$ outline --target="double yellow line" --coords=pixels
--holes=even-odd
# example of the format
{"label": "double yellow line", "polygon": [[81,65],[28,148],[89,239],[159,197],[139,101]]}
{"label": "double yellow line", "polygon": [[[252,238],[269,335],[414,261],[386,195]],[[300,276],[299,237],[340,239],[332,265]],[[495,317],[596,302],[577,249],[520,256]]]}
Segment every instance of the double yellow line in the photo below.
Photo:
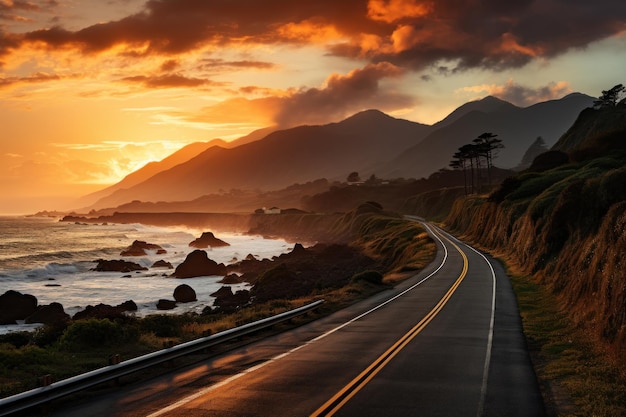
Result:
{"label": "double yellow line", "polygon": [[466,255],[457,245],[448,239],[446,239],[461,255],[463,259],[463,268],[458,278],[434,307],[431,311],[426,314],[417,324],[396,342],[385,352],[355,378],[317,410],[310,417],[327,416],[332,416],[342,407],[375,376],[379,372],[414,338],[426,327],[443,308],[466,276],[468,268],[468,260]]}

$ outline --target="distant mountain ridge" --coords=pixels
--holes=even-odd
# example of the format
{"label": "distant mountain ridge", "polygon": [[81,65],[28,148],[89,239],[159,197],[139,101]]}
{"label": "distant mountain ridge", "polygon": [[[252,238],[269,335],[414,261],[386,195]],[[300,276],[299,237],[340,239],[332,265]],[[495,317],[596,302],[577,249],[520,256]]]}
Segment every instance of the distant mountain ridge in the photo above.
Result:
{"label": "distant mountain ridge", "polygon": [[541,135],[548,147],[553,145],[572,124],[582,110],[593,104],[593,98],[579,93],[574,93],[560,99],[540,103],[524,108],[516,107],[509,103],[490,97],[462,106],[451,114],[451,123],[447,118],[437,124],[432,132],[419,143],[404,152],[385,166],[381,172],[381,176],[390,177],[402,176],[419,178],[426,176],[437,170],[448,166],[454,152],[486,131],[497,134],[505,147],[499,152],[494,164],[503,168],[512,168],[519,164],[524,154],[532,143]]}
{"label": "distant mountain ridge", "polygon": [[512,167],[518,164],[528,147],[541,135],[550,147],[571,125],[583,108],[591,106],[594,98],[581,94],[572,94],[563,98],[521,108],[494,97],[489,97],[463,105],[441,121],[431,126],[391,117],[377,110],[367,110],[356,114],[340,122],[313,126],[301,126],[272,132],[254,141],[226,145],[219,142],[207,142],[192,149],[200,152],[192,156],[189,148],[128,176],[121,182],[98,193],[99,200],[90,208],[114,207],[132,201],[189,201],[205,195],[226,192],[230,190],[275,190],[297,183],[304,183],[321,178],[344,181],[350,172],[357,171],[364,180],[373,174],[382,178],[418,178],[425,177],[447,166],[455,150],[484,132],[492,132],[502,139],[505,146],[495,164],[504,167]]}

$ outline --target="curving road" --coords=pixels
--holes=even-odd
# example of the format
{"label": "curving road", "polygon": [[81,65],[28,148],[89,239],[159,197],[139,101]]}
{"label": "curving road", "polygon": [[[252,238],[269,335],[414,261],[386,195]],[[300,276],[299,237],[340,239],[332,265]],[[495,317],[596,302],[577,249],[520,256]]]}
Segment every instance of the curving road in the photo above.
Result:
{"label": "curving road", "polygon": [[533,416],[544,416],[543,404],[525,346],[515,298],[508,279],[499,264],[440,230],[425,224],[439,248],[435,261],[421,273],[390,290],[342,311],[294,330],[233,351],[178,374],[155,379],[151,384],[132,388],[62,411],[57,415],[177,416]]}

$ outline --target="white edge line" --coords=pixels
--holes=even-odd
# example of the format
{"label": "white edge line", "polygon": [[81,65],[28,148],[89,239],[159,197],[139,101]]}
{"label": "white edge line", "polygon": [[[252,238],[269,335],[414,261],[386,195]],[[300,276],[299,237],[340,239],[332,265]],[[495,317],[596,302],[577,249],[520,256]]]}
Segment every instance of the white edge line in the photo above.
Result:
{"label": "white edge line", "polygon": [[[343,324],[328,331],[308,341],[303,344],[269,359],[253,367],[247,369],[226,379],[194,393],[166,407],[146,416],[147,417],[157,417],[174,410],[214,390],[226,385],[239,378],[247,374],[255,371],[275,361],[285,357],[298,350],[314,342],[324,338],[375,311],[414,289],[435,275],[444,265],[448,257],[448,250],[443,242],[432,229],[428,224],[420,222],[430,233],[434,237],[439,241],[444,251],[444,255],[440,264],[436,269],[421,280],[393,297]],[[493,314],[492,316],[492,324],[493,322]]]}

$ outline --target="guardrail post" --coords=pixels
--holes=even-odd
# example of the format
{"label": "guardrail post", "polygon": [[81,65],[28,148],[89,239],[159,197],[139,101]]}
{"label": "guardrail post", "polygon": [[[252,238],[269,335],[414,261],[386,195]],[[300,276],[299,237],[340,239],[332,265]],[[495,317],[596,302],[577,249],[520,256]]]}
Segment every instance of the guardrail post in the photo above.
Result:
{"label": "guardrail post", "polygon": [[38,381],[38,385],[41,387],[43,387],[48,386],[52,384],[52,376],[51,374],[48,374],[41,376]]}
{"label": "guardrail post", "polygon": [[[110,354],[108,361],[110,366],[116,365],[120,364],[121,360],[120,355],[118,354],[112,354],[111,356]],[[113,379],[113,384],[111,385],[116,386],[116,387],[120,385],[120,381],[119,377]]]}

